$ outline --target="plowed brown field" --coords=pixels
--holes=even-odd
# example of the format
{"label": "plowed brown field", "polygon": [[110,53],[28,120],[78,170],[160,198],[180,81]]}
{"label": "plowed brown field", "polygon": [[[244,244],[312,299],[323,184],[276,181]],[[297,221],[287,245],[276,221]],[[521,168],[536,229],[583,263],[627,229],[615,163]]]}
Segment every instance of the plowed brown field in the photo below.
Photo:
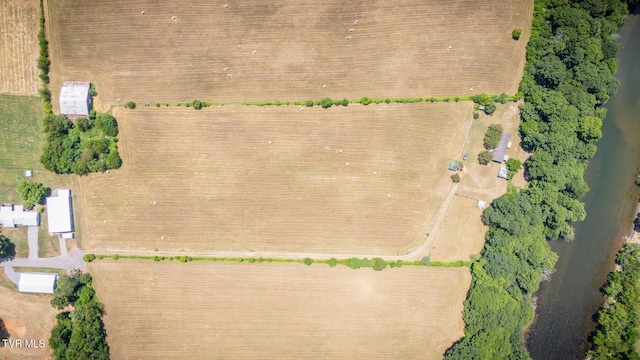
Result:
{"label": "plowed brown field", "polygon": [[[117,99],[151,103],[158,102],[189,101],[195,99],[220,102],[318,99],[328,96],[333,98],[458,96],[480,93],[515,93],[521,77],[534,1],[474,0],[382,1],[305,1],[278,0],[229,3],[225,8],[226,1],[194,0],[187,5],[174,0],[110,0],[94,1],[50,0],[48,7],[48,27],[52,58],[52,93],[55,101],[62,80],[93,81],[104,105],[116,103]],[[511,39],[511,30],[523,28],[523,36],[518,42]]]}
{"label": "plowed brown field", "polygon": [[89,264],[98,297],[105,305],[106,314],[104,318],[112,357],[118,359],[180,359],[217,358],[323,359],[330,358],[439,359],[447,348],[463,334],[462,312],[464,299],[470,282],[469,270],[465,268],[404,267],[376,272],[370,269],[353,270],[343,266],[332,268],[318,264],[307,267],[300,264],[178,263],[159,263],[103,260]]}

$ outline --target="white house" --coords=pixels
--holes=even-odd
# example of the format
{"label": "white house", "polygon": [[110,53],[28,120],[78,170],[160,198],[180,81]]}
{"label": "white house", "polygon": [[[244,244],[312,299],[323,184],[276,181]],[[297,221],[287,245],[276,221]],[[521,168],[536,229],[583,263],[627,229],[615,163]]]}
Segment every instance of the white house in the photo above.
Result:
{"label": "white house", "polygon": [[23,205],[13,205],[10,204],[0,207],[0,225],[9,228],[14,228],[19,225],[26,226],[39,226],[39,213],[34,211],[24,211]]}
{"label": "white house", "polygon": [[18,285],[19,292],[53,294],[55,289],[57,277],[59,277],[55,274],[43,273],[21,273]]}
{"label": "white house", "polygon": [[48,232],[51,234],[57,234],[62,237],[69,236],[65,234],[70,233],[74,231],[74,228],[72,212],[72,204],[71,193],[69,189],[58,189],[56,196],[46,197],[46,205],[48,225]]}
{"label": "white house", "polygon": [[90,88],[90,82],[65,81],[61,88],[59,100],[60,109],[60,113],[68,116],[73,119],[77,116],[88,116],[90,107],[91,99],[89,92]]}

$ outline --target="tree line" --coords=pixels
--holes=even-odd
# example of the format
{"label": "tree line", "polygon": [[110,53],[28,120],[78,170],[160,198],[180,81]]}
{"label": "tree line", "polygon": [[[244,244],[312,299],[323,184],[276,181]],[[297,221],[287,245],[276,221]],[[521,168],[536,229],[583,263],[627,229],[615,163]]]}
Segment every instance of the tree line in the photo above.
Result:
{"label": "tree line", "polygon": [[87,273],[81,274],[75,274],[62,276],[58,279],[56,289],[51,304],[55,308],[61,310],[71,306],[73,310],[60,312],[56,317],[57,322],[52,330],[49,344],[52,348],[54,358],[62,360],[67,359],[109,359],[109,349],[106,339],[106,332],[101,318],[104,312],[104,308],[97,298],[93,288],[91,275]]}
{"label": "tree line", "polygon": [[584,220],[585,211],[580,199],[589,191],[583,177],[588,161],[596,152],[595,142],[601,137],[600,127],[606,115],[605,103],[618,89],[618,81],[612,76],[617,67],[615,56],[619,46],[611,36],[622,24],[628,12],[627,4],[619,0],[594,1],[536,0],[530,38],[527,48],[525,71],[519,89],[526,101],[520,106],[521,120],[519,131],[525,148],[534,154],[524,163],[530,186],[523,189],[510,188],[507,193],[495,200],[482,214],[482,221],[489,226],[480,259],[471,265],[472,281],[464,308],[465,336],[445,352],[447,359],[494,359],[498,358],[525,359],[531,357],[523,344],[523,332],[534,320],[533,295],[538,289],[542,276],[552,273],[557,257],[548,246],[547,240],[574,238],[570,222]]}
{"label": "tree line", "polygon": [[634,244],[628,243],[618,252],[616,261],[619,271],[614,271],[609,274],[607,283],[602,290],[605,300],[605,304],[597,314],[597,327],[590,340],[594,348],[586,353],[588,357],[594,359],[640,359],[640,356],[634,347],[640,338],[638,330],[640,326],[640,244]]}

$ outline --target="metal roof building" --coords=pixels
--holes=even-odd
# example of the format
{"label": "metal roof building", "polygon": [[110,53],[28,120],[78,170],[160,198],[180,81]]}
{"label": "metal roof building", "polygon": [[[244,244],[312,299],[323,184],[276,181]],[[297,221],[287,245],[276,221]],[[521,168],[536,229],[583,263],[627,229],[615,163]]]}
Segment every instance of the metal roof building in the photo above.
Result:
{"label": "metal roof building", "polygon": [[28,226],[39,226],[39,213],[34,211],[24,211],[23,205],[3,205],[0,209],[0,225],[9,228],[14,228],[19,225]]}
{"label": "metal roof building", "polygon": [[510,137],[510,133],[506,132],[503,132],[500,140],[497,147],[493,151],[493,156],[492,161],[499,163],[501,163],[505,160],[505,156],[506,152],[509,142]]}
{"label": "metal roof building", "polygon": [[56,284],[57,276],[56,274],[43,273],[21,273],[18,285],[19,292],[34,293],[38,293],[53,294],[55,289]]}
{"label": "metal roof building", "polygon": [[89,94],[90,82],[65,81],[61,88],[59,100],[60,110],[61,114],[67,115],[71,117],[82,116],[89,116],[89,107],[91,100]]}
{"label": "metal roof building", "polygon": [[72,202],[70,190],[68,189],[61,189],[57,190],[57,196],[46,197],[46,205],[48,225],[48,232],[51,234],[72,232],[74,231],[71,202]]}

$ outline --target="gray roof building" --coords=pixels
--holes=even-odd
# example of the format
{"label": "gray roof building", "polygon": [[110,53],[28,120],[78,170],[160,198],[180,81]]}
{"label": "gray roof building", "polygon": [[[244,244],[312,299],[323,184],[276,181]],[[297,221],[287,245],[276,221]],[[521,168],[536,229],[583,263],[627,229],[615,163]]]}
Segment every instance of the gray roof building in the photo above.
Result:
{"label": "gray roof building", "polygon": [[504,132],[503,132],[499,143],[497,147],[493,151],[493,156],[492,161],[499,163],[501,163],[505,160],[505,156],[506,152],[509,142],[510,137],[510,133]]}
{"label": "gray roof building", "polygon": [[39,213],[34,211],[25,211],[22,205],[18,205],[4,204],[0,209],[0,225],[9,228],[14,228],[19,225],[26,226],[39,226]]}
{"label": "gray roof building", "polygon": [[61,88],[59,100],[60,110],[61,114],[67,115],[71,118],[78,116],[89,116],[89,111],[91,99],[89,94],[90,82],[65,81]]}

